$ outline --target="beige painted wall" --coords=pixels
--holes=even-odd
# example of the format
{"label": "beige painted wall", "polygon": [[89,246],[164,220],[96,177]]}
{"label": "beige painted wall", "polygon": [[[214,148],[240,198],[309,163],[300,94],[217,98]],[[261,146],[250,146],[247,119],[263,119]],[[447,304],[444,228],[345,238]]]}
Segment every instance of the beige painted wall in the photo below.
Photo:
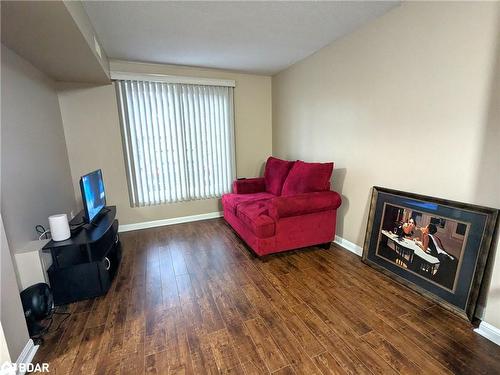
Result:
{"label": "beige painted wall", "polygon": [[[5,342],[11,362],[16,361],[29,340],[29,336],[19,292],[15,274],[14,267],[6,236],[2,219],[2,215],[0,215],[0,314],[0,320],[3,330],[3,336],[0,340],[3,341],[1,346],[2,348]],[[5,353],[2,353],[2,357],[5,357]],[[1,358],[5,361],[7,359]]]}
{"label": "beige painted wall", "polygon": [[0,320],[0,365],[4,364],[6,362],[11,362],[10,353],[9,353],[7,344],[2,325]]}
{"label": "beige painted wall", "polygon": [[11,253],[20,248],[26,243],[35,239],[34,225],[43,224],[48,228],[48,216],[55,213],[69,212],[75,208],[75,203],[58,99],[51,80],[25,60],[2,45],[1,50],[1,205],[0,230],[1,265],[0,317],[10,357],[15,362],[29,339]]}
{"label": "beige painted wall", "polygon": [[107,58],[103,53],[100,58],[96,53],[94,41],[94,31],[84,7],[80,1],[1,1],[1,40],[3,44],[31,63],[54,80],[63,81],[105,83],[109,83],[109,72]]}
{"label": "beige painted wall", "polygon": [[[477,172],[476,195],[476,200],[493,207],[500,208],[500,37],[499,35],[496,48],[496,68],[491,86],[491,94],[487,111],[486,126],[483,132],[482,149],[482,153]],[[490,283],[489,290],[485,291],[482,297],[486,299],[486,307],[484,315],[484,320],[500,328],[500,242],[497,237],[496,251],[491,256],[491,268],[486,276],[486,282]]]}
{"label": "beige painted wall", "polygon": [[19,249],[28,242],[36,239],[35,224],[42,224],[48,229],[48,215],[60,213],[69,213],[76,208],[68,159],[57,94],[51,80],[27,61],[2,45],[1,70],[1,130],[2,134],[1,145],[1,211],[11,251]]}
{"label": "beige painted wall", "polygon": [[[81,1],[72,1],[63,0],[63,3],[66,8],[81,32],[94,56],[101,66],[106,76],[109,76],[109,62],[101,43],[96,33],[85,9]],[[100,54],[97,52],[94,40],[97,40],[100,47]],[[74,69],[77,71],[81,69]]]}
{"label": "beige painted wall", "polygon": [[[377,185],[456,200],[499,207],[498,117],[493,122],[490,107],[500,104],[491,102],[495,68],[496,49],[498,44],[500,3],[445,3],[403,2],[401,6],[273,77],[273,153],[289,159],[332,160],[337,163],[333,179],[333,187],[342,193],[344,201],[339,213],[338,235],[361,246],[364,240],[371,186]],[[485,313],[488,320],[500,328],[500,259],[497,259],[490,296],[497,302],[489,304]],[[497,186],[487,191],[478,192],[479,183]],[[486,159],[489,170],[482,171]],[[486,152],[488,142],[493,142]],[[478,177],[482,172],[482,181]]]}
{"label": "beige painted wall", "polygon": [[[109,205],[117,205],[119,219],[121,224],[127,224],[213,212],[221,210],[219,199],[202,200],[140,208],[130,208],[115,92],[112,85],[98,86],[71,84],[60,84],[59,89],[59,99],[76,198],[81,201],[78,183],[80,175],[98,168],[102,168]],[[234,98],[235,104],[236,167],[238,176],[251,176],[260,175],[263,164],[272,150],[271,78],[269,77],[206,69],[150,64],[134,64],[122,62],[111,62],[111,70],[132,71],[139,73],[156,73],[200,77],[205,77],[236,80],[236,85]]]}

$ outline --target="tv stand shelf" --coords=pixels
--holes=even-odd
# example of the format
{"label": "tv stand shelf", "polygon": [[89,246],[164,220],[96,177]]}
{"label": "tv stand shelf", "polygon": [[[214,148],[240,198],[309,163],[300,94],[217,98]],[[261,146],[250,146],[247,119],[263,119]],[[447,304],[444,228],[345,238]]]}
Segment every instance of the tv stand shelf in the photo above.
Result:
{"label": "tv stand shelf", "polygon": [[[116,206],[106,206],[106,212],[102,213],[97,219],[94,224],[84,224],[79,230],[75,231],[69,239],[62,241],[54,241],[52,240],[43,247],[43,250],[57,249],[69,246],[74,246],[87,245],[95,242],[102,238],[102,237],[109,229],[113,224],[116,214]],[[75,226],[84,223],[84,211],[82,210],[69,222],[70,226]]]}
{"label": "tv stand shelf", "polygon": [[[115,218],[116,206],[107,206],[94,223],[82,225],[68,240],[60,241],[51,241],[44,246],[42,251],[50,252],[53,262],[52,266],[47,270],[56,305],[64,304],[105,294],[109,288],[118,268],[121,258],[121,246],[118,234],[118,222]],[[84,214],[83,210],[71,220],[70,225],[74,226],[82,223]]]}

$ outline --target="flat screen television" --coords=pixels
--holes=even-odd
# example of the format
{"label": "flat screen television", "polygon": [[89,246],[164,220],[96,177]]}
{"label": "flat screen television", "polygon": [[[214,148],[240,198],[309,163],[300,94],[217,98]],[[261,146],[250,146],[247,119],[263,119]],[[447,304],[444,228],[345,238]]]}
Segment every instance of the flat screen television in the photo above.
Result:
{"label": "flat screen television", "polygon": [[102,175],[102,171],[99,169],[81,177],[80,182],[80,186],[85,214],[84,219],[87,223],[91,223],[95,220],[106,205],[106,200],[103,180]]}

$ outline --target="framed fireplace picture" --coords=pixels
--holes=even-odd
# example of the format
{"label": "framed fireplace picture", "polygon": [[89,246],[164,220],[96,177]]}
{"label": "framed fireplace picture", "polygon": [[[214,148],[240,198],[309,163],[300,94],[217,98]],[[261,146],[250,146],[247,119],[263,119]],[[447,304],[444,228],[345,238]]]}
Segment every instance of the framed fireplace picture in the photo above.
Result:
{"label": "framed fireplace picture", "polygon": [[424,294],[443,306],[472,321],[486,263],[496,230],[499,210],[473,205],[378,187],[373,187],[371,202],[363,253],[363,261],[409,287]]}

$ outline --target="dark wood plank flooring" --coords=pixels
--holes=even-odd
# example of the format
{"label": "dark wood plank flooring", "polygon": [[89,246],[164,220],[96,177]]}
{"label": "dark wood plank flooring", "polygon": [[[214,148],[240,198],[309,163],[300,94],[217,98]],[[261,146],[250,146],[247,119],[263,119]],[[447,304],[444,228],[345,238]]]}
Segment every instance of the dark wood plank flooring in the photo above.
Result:
{"label": "dark wood plank flooring", "polygon": [[472,325],[363,264],[359,257],[335,246],[328,250],[314,247],[261,259],[255,257],[221,219],[122,233],[123,262],[111,290],[106,296],[69,305],[65,309],[73,314],[60,329],[47,335],[35,358],[35,362],[49,362],[51,374],[202,374],[207,373],[280,374],[500,374],[500,348],[472,331]]}

